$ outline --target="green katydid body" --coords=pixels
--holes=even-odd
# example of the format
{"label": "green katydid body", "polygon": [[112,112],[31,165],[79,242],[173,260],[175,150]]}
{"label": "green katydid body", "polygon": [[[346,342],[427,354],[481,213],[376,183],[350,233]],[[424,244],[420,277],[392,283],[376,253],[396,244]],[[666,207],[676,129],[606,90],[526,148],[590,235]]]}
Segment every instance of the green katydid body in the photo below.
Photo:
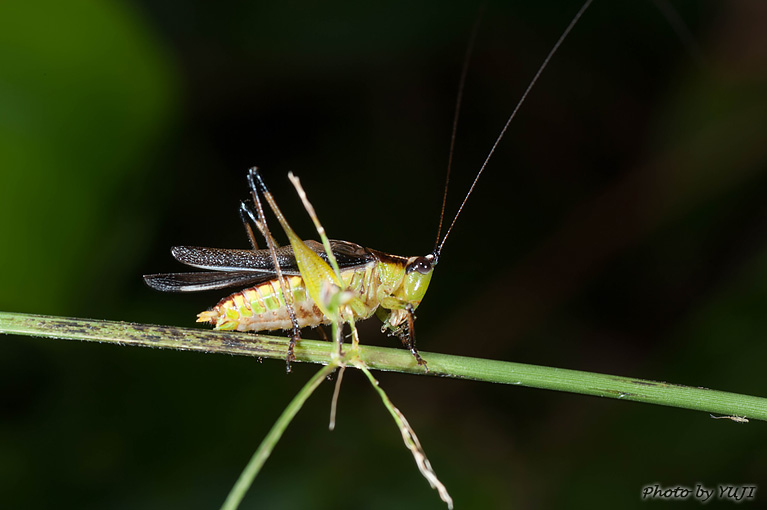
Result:
{"label": "green katydid body", "polygon": [[[407,322],[408,307],[416,308],[424,297],[434,269],[426,257],[403,257],[388,254],[342,241],[331,241],[331,246],[354,250],[364,262],[351,268],[344,268],[339,272],[344,285],[337,285],[337,280],[322,256],[314,259],[322,245],[312,241],[305,243],[299,240],[306,249],[297,250],[300,255],[296,257],[299,266],[320,266],[320,271],[304,268],[299,275],[286,276],[286,289],[292,297],[292,304],[299,327],[315,327],[321,324],[331,324],[331,319],[324,309],[323,296],[332,288],[343,290],[348,293],[347,304],[338,311],[343,321],[367,319],[376,313],[384,323],[384,328],[395,332]],[[198,314],[198,322],[211,322],[216,329],[246,331],[288,330],[293,326],[279,280],[275,278],[235,293],[223,299],[213,309]],[[310,243],[314,249],[307,248]]]}
{"label": "green katydid body", "polygon": [[[248,172],[248,180],[257,212],[241,202],[240,212],[254,250],[219,250],[203,248],[173,248],[173,254],[178,260],[189,265],[214,271],[210,273],[176,273],[144,276],[147,285],[162,291],[192,291],[251,285],[222,300],[213,309],[199,314],[197,322],[210,322],[219,330],[260,331],[293,329],[287,357],[288,366],[294,357],[293,351],[301,327],[367,319],[375,313],[383,320],[384,327],[401,338],[410,349],[419,365],[427,365],[416,349],[413,323],[415,310],[425,295],[443,246],[495,150],[521,105],[551,58],[591,1],[587,0],[543,62],[498,136],[445,233],[440,240],[450,172],[448,165],[439,224],[434,251],[427,256],[406,258],[387,254],[341,241],[329,242],[314,212],[296,179],[295,185],[325,244],[302,241],[286,221],[255,167]],[[267,226],[259,195],[263,195],[290,240],[290,247],[277,248]],[[269,249],[259,251],[249,221],[264,234]],[[459,105],[468,59],[464,64],[457,104]],[[456,107],[452,138],[454,142],[458,115]],[[348,257],[342,265],[335,262],[339,255]]]}
{"label": "green katydid body", "polygon": [[[240,212],[254,250],[219,250],[203,248],[173,248],[173,254],[178,260],[189,265],[214,271],[210,273],[177,273],[150,275],[144,277],[147,284],[156,289],[166,291],[191,291],[250,285],[246,289],[228,296],[212,309],[198,315],[198,321],[213,323],[217,329],[248,331],[292,329],[293,333],[287,357],[288,365],[294,357],[293,349],[301,327],[366,319],[376,313],[384,321],[384,328],[396,334],[407,344],[419,365],[427,365],[416,349],[413,327],[414,311],[424,297],[443,246],[490,159],[512,120],[554,53],[591,2],[587,0],[543,62],[498,136],[445,233],[440,240],[450,172],[448,164],[442,207],[434,252],[426,256],[408,258],[390,255],[341,241],[329,242],[300,186],[296,187],[325,244],[302,241],[288,224],[255,167],[248,172],[248,179],[256,213],[242,202]],[[263,195],[290,240],[290,247],[277,248],[267,226],[259,195]],[[258,250],[248,219],[259,229],[266,239],[269,250]],[[459,105],[468,59],[464,64],[458,100]],[[457,107],[452,130],[454,141],[458,114]],[[338,255],[348,258],[341,265],[336,262]]]}
{"label": "green katydid body", "polygon": [[[254,250],[239,250],[193,247],[176,247],[171,250],[175,258],[184,264],[211,271],[204,272],[158,274],[144,276],[147,285],[162,291],[190,291],[209,290],[237,286],[246,288],[225,298],[210,310],[198,314],[198,322],[208,322],[221,330],[254,331],[293,330],[293,338],[287,359],[293,359],[292,347],[298,338],[300,328],[366,319],[376,313],[383,322],[383,329],[397,335],[410,349],[419,364],[426,365],[416,351],[413,327],[414,312],[425,295],[438,257],[437,252],[422,257],[403,257],[388,254],[345,241],[327,241],[327,245],[312,241],[302,241],[287,222],[254,167],[248,175],[257,215],[245,203],[241,204],[241,213]],[[266,199],[290,242],[290,246],[277,247],[264,220],[259,195]],[[257,249],[247,218],[265,235],[269,249]]]}

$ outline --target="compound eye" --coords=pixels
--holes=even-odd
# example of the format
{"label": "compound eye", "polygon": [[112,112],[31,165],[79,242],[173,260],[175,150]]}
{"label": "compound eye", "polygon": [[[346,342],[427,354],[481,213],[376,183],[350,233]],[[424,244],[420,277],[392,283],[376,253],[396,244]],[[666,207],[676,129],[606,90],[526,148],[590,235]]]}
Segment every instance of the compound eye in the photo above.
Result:
{"label": "compound eye", "polygon": [[406,273],[408,274],[414,271],[416,271],[422,274],[428,274],[432,269],[432,259],[425,257],[418,257],[406,266]]}

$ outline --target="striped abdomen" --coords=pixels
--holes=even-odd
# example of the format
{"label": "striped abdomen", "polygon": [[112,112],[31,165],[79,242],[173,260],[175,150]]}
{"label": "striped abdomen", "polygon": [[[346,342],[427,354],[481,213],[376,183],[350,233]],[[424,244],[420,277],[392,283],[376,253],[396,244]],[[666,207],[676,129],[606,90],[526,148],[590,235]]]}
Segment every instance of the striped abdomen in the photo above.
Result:
{"label": "striped abdomen", "polygon": [[[197,322],[210,322],[219,330],[254,331],[287,330],[293,328],[278,279],[274,279],[262,284],[242,290],[223,299],[211,310],[199,313]],[[376,293],[378,286],[377,265],[373,263],[362,267],[342,271],[341,275],[344,281],[348,285],[347,290],[353,292],[365,306],[362,313],[352,313],[354,319],[364,319],[370,317],[379,305],[376,301]],[[286,276],[287,281],[299,327],[315,327],[321,324],[330,324],[330,320],[324,316],[314,301],[309,295],[301,276]]]}

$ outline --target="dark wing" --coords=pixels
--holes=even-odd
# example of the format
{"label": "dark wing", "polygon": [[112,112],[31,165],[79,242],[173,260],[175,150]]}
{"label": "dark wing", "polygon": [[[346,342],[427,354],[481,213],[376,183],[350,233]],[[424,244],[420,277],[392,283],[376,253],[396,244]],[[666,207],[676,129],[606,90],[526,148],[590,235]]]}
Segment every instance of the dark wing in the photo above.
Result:
{"label": "dark wing", "polygon": [[[227,249],[179,246],[171,249],[172,254],[179,262],[196,268],[220,271],[250,271],[275,273],[275,267],[269,249],[255,250]],[[374,261],[375,257],[366,249],[359,245],[344,241],[330,240],[331,248],[341,268],[357,267]],[[291,245],[276,248],[276,254],[281,270],[288,275],[296,275],[300,274]],[[310,240],[305,242],[307,246],[327,261],[327,257],[321,243]]]}
{"label": "dark wing", "polygon": [[[175,259],[182,263],[196,268],[221,271],[245,271],[268,272],[274,275],[275,267],[271,255],[268,249],[257,250],[227,249],[179,246],[171,249],[172,254]],[[286,274],[298,274],[298,268],[291,246],[284,246],[276,249],[277,258],[281,268]]]}
{"label": "dark wing", "polygon": [[[363,266],[376,261],[378,259],[368,249],[354,243],[338,240],[330,240],[331,249],[341,269],[355,267]],[[306,241],[307,245],[320,255],[323,259],[327,261],[327,257],[321,244],[314,241]],[[308,243],[314,243],[316,247]]]}
{"label": "dark wing", "polygon": [[144,275],[144,281],[150,287],[156,290],[167,292],[190,292],[219,289],[237,286],[242,287],[254,286],[274,278],[274,274],[265,272],[259,273],[248,271],[234,271],[230,272],[218,271],[211,272],[193,272]]}
{"label": "dark wing", "polygon": [[[159,291],[172,292],[189,292],[220,289],[231,287],[247,287],[256,285],[276,278],[276,274],[274,262],[268,249],[256,250],[225,249],[181,246],[171,248],[172,254],[179,262],[194,267],[211,271],[145,275],[144,279],[148,286]],[[369,251],[359,245],[344,241],[330,240],[331,248],[341,269],[364,266],[375,261],[376,257]],[[301,275],[291,246],[284,246],[276,249],[277,258],[283,273],[288,276]],[[304,242],[327,262],[327,257],[321,243],[309,240]]]}

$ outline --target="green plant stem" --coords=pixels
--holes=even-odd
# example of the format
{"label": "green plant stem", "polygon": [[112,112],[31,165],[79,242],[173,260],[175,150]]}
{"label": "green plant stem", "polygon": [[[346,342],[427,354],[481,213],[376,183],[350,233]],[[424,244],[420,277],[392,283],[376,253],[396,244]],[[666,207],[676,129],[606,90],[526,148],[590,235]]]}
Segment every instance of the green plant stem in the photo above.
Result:
{"label": "green plant stem", "polygon": [[291,401],[282,413],[260,445],[239,477],[222,506],[220,510],[236,510],[244,497],[261,468],[282,436],[287,427],[309,397],[324,379],[328,377],[337,367],[333,365],[327,365],[321,369],[311,378]]}
{"label": "green plant stem", "polygon": [[[721,415],[740,416],[767,421],[767,399],[758,397],[633,378],[491,360],[422,352],[422,356],[428,361],[429,372],[425,375],[423,367],[418,366],[410,353],[402,349],[360,346],[359,357],[368,368],[422,375],[438,376],[524,386],[570,392],[698,410]],[[284,360],[289,340],[283,337],[94,320],[65,318],[0,312],[0,333],[4,333],[63,339],[108,342],[123,345],[134,345],[271,358]],[[295,349],[296,361],[329,364],[334,343],[302,339]]]}

